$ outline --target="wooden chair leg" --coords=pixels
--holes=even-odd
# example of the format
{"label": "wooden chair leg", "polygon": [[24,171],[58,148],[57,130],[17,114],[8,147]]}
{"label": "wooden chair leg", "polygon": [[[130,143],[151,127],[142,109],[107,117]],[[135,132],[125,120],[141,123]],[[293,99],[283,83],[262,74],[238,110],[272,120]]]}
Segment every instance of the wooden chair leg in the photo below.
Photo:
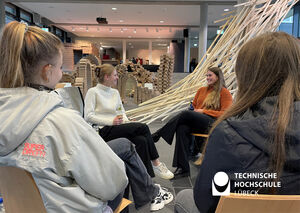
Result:
{"label": "wooden chair leg", "polygon": [[203,155],[202,153],[196,161],[194,161],[194,165],[198,165],[197,166],[201,165],[204,157],[204,153]]}

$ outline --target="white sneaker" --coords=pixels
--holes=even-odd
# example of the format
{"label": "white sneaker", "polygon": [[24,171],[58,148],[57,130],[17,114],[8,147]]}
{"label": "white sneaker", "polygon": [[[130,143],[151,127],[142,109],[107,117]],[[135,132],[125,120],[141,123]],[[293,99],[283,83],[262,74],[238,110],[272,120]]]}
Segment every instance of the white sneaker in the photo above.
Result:
{"label": "white sneaker", "polygon": [[165,164],[161,162],[158,166],[154,166],[153,164],[153,168],[156,175],[164,179],[172,179],[174,176],[174,174],[167,168]]}
{"label": "white sneaker", "polygon": [[160,194],[161,194],[162,200],[163,200],[165,205],[171,202],[173,199],[174,198],[171,192],[168,192],[168,189],[165,188],[160,186],[159,184],[154,184],[159,187],[160,191],[159,195]]}
{"label": "white sneaker", "polygon": [[159,192],[157,196],[151,201],[150,209],[151,211],[155,211],[159,210],[163,208],[165,204],[163,198],[162,199],[162,194],[160,193],[160,189]]}

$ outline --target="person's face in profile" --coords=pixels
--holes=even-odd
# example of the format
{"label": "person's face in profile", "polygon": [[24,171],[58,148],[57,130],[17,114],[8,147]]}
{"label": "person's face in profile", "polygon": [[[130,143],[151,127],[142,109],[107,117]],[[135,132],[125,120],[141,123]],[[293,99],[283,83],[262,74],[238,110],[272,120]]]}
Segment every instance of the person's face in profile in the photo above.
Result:
{"label": "person's face in profile", "polygon": [[215,83],[218,79],[218,78],[213,72],[209,71],[207,71],[206,77],[208,85],[209,86],[216,84]]}
{"label": "person's face in profile", "polygon": [[118,75],[116,70],[115,70],[110,74],[112,75],[107,76],[105,80],[106,81],[106,85],[111,86],[109,87],[113,87],[117,85],[118,79]]}

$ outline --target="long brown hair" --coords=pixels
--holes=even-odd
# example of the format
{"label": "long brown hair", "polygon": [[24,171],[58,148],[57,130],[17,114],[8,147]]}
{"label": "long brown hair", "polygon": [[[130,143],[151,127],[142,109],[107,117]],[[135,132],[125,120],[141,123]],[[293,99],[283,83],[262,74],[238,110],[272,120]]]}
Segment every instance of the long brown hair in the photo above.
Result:
{"label": "long brown hair", "polygon": [[[238,89],[236,99],[230,109],[223,114],[215,123],[211,131],[222,121],[230,117],[242,115],[248,109],[257,103],[265,97],[270,96],[278,96],[277,103],[274,107],[270,121],[270,129],[275,130],[274,134],[271,134],[269,138],[272,152],[270,162],[270,172],[277,172],[279,178],[285,162],[285,151],[286,142],[285,135],[293,114],[293,102],[300,99],[300,91],[299,87],[300,81],[300,48],[299,41],[295,38],[283,32],[274,32],[261,35],[249,41],[243,46],[238,54],[235,69],[237,79]],[[273,189],[272,193],[276,192]]]}
{"label": "long brown hair", "polygon": [[223,74],[221,69],[218,67],[211,67],[207,69],[214,73],[218,78],[218,80],[214,83],[213,87],[213,91],[208,94],[203,103],[205,109],[211,109],[216,110],[220,109],[220,93],[223,87],[226,87]]}
{"label": "long brown hair", "polygon": [[6,25],[2,30],[0,44],[0,88],[11,88],[24,86],[32,82],[37,74],[39,66],[43,63],[47,63],[52,62],[62,49],[63,45],[59,38],[52,34],[42,30],[40,28],[32,26],[27,26],[26,24],[13,21]]}

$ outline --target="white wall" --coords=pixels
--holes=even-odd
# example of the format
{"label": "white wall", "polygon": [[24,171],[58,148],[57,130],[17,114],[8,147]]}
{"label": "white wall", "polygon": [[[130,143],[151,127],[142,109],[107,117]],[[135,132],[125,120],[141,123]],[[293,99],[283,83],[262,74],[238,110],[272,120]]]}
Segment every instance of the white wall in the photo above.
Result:
{"label": "white wall", "polygon": [[[133,57],[138,57],[143,59],[144,65],[146,60],[149,60],[149,50],[147,49],[128,49],[127,54],[127,58],[130,59]],[[160,56],[167,53],[167,49],[163,50],[157,49],[153,49],[152,52],[152,64],[159,65],[160,63]]]}

